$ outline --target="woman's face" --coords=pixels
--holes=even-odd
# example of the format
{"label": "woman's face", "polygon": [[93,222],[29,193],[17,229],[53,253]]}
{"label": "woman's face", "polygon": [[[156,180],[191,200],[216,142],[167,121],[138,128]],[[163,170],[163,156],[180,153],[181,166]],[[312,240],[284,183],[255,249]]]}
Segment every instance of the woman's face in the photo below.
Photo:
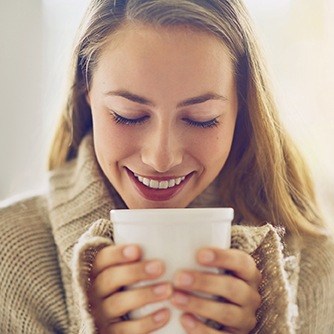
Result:
{"label": "woman's face", "polygon": [[185,207],[207,188],[220,172],[230,152],[237,114],[238,106],[236,84],[233,65],[225,46],[208,34],[184,28],[156,28],[148,26],[129,25],[107,43],[100,56],[98,64],[94,71],[90,90],[87,97],[92,110],[94,142],[97,159],[106,176],[123,199],[129,208],[146,208]]}

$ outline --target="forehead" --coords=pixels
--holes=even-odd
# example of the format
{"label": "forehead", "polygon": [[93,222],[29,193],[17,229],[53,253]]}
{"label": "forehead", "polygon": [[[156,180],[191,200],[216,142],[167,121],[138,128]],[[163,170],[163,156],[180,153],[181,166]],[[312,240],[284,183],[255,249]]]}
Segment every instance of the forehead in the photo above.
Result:
{"label": "forehead", "polygon": [[93,77],[103,78],[106,82],[110,80],[128,79],[128,84],[136,80],[146,81],[149,85],[160,84],[158,78],[163,79],[164,82],[176,85],[189,84],[189,80],[215,83],[223,78],[227,79],[233,76],[234,66],[228,48],[212,34],[187,27],[156,27],[140,24],[128,24],[116,33],[110,36],[106,42],[99,57],[97,67]]}
{"label": "forehead", "polygon": [[218,56],[232,59],[228,48],[224,43],[211,33],[201,30],[195,27],[185,26],[170,26],[166,27],[149,25],[140,23],[128,23],[116,32],[111,34],[102,47],[100,54],[103,58],[104,54],[109,53],[116,49],[122,50],[123,49],[131,50],[133,55],[140,51],[147,50],[146,53],[153,51],[158,54],[158,50],[166,51],[180,47],[185,51],[202,51],[206,50],[212,57]]}

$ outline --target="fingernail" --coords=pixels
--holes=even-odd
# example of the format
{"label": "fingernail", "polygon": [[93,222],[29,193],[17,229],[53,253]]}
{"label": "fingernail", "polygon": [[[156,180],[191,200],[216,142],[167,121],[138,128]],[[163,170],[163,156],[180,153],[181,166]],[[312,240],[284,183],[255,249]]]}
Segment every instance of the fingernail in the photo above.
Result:
{"label": "fingernail", "polygon": [[200,262],[205,263],[210,263],[214,261],[215,259],[215,253],[211,250],[201,250],[199,254],[199,258]]}
{"label": "fingernail", "polygon": [[190,286],[194,281],[194,280],[193,276],[187,273],[178,273],[175,280],[175,284],[178,286]]}
{"label": "fingernail", "polygon": [[154,261],[147,263],[145,266],[145,272],[148,274],[157,274],[161,273],[162,269],[162,265],[160,261]]}
{"label": "fingernail", "polygon": [[180,293],[176,292],[178,293],[175,293],[173,297],[173,301],[177,304],[184,305],[189,303],[189,297],[187,295]]}
{"label": "fingernail", "polygon": [[153,289],[154,294],[158,295],[162,295],[166,293],[167,293],[167,292],[170,288],[169,284],[160,284],[162,285],[155,286]]}
{"label": "fingernail", "polygon": [[167,310],[163,310],[161,311],[160,311],[154,314],[153,317],[154,321],[158,323],[162,322],[166,320],[168,316],[168,312]]}
{"label": "fingernail", "polygon": [[126,246],[123,250],[123,254],[126,258],[131,259],[133,259],[137,257],[138,255],[138,250],[136,246],[132,246],[133,245],[129,246]]}
{"label": "fingernail", "polygon": [[196,323],[192,317],[187,315],[186,315],[182,317],[182,322],[185,326],[186,327],[190,329],[192,329],[196,327]]}

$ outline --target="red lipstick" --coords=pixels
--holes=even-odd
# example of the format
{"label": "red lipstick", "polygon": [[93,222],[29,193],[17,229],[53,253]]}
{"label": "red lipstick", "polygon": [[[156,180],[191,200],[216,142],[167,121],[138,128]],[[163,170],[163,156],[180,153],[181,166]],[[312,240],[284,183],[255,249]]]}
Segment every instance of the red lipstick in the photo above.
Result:
{"label": "red lipstick", "polygon": [[[180,184],[170,188],[164,189],[156,189],[150,188],[146,186],[142,183],[135,177],[133,172],[126,168],[127,173],[130,179],[134,186],[141,196],[148,200],[153,201],[166,201],[170,199],[176,195],[182,190],[189,180],[193,174],[193,173],[188,174],[185,178]],[[174,177],[154,177],[155,180],[161,180],[159,181],[168,180]]]}

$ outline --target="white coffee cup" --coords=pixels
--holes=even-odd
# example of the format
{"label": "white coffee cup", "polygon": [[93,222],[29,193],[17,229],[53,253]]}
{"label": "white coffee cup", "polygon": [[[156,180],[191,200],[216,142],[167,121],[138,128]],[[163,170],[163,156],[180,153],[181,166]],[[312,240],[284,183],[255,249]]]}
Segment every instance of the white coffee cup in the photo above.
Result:
{"label": "white coffee cup", "polygon": [[[140,209],[110,210],[110,217],[114,227],[114,240],[116,244],[139,244],[143,251],[143,259],[160,259],[164,261],[166,269],[165,274],[157,280],[146,281],[136,285],[134,287],[149,285],[162,281],[171,281],[176,272],[181,269],[192,269],[204,271],[215,271],[207,267],[200,266],[196,261],[195,256],[196,252],[199,248],[211,246],[226,249],[230,247],[231,225],[234,213],[232,208],[184,208],[179,209]],[[185,333],[179,319],[181,312],[174,307],[169,301],[165,301],[145,306],[131,313],[130,317],[137,318],[142,317],[164,307],[168,307],[171,311],[171,318],[168,324],[156,332],[160,334],[181,334]]]}

